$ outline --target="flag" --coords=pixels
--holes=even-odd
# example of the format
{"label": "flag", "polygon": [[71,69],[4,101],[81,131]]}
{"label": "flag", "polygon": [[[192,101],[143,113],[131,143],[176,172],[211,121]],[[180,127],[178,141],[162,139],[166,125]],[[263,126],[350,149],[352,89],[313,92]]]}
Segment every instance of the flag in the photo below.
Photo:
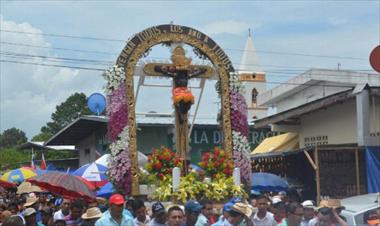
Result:
{"label": "flag", "polygon": [[32,150],[31,166],[31,168],[35,169],[34,155],[34,153]]}
{"label": "flag", "polygon": [[42,155],[41,159],[42,158],[41,160],[40,167],[41,170],[45,170],[47,167],[44,156],[43,152]]}

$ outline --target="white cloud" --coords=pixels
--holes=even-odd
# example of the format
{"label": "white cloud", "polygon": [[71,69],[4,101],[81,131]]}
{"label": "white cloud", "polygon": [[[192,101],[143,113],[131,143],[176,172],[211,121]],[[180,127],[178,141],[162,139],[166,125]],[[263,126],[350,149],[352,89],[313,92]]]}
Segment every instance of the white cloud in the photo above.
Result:
{"label": "white cloud", "polygon": [[235,34],[233,35],[247,34],[249,28],[254,29],[255,29],[261,26],[260,25],[256,25],[253,27],[249,24],[247,22],[231,20],[227,20],[223,21],[217,21],[206,24],[201,30],[208,34],[214,34],[212,35],[221,34]]}
{"label": "white cloud", "polygon": [[[93,72],[81,71],[74,69],[40,66],[41,65],[20,64],[1,62],[1,104],[0,131],[13,127],[19,128],[26,132],[27,136],[30,138],[38,133],[41,127],[50,120],[50,116],[55,110],[55,106],[64,101],[67,97],[75,92],[85,92],[87,95],[95,91],[100,92],[104,80],[99,76],[97,76],[98,72]],[[32,45],[49,47],[52,45],[46,41],[42,35],[32,35],[8,32],[1,32],[1,39],[3,42],[24,43],[28,45]],[[3,52],[33,55],[38,55],[54,57],[55,55],[50,48],[34,48],[17,45],[2,45]],[[27,23],[16,23],[12,21],[8,21],[0,16],[1,29],[6,30],[35,33],[42,33],[42,31]],[[59,65],[63,63],[59,61],[51,62],[44,58],[16,58],[5,55],[1,55],[1,60],[8,60],[20,62],[28,62],[40,64],[52,64]]]}

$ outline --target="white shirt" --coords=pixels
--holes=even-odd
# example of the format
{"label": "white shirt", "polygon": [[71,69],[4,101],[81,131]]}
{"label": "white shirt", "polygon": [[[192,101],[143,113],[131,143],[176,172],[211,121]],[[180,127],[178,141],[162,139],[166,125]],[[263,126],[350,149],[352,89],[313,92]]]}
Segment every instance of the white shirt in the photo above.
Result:
{"label": "white shirt", "polygon": [[137,218],[134,218],[134,221],[133,221],[136,226],[146,226],[150,221],[151,220],[149,216],[147,215],[146,214],[146,218],[144,222],[140,222]]}
{"label": "white shirt", "polygon": [[64,219],[64,217],[68,215],[65,215],[62,213],[62,210],[58,210],[60,211],[55,212],[53,218],[54,222],[59,219]]}
{"label": "white shirt", "polygon": [[252,219],[254,226],[273,226],[277,225],[277,223],[274,218],[272,213],[271,213],[267,211],[265,217],[261,219],[257,216],[257,213],[255,213]]}

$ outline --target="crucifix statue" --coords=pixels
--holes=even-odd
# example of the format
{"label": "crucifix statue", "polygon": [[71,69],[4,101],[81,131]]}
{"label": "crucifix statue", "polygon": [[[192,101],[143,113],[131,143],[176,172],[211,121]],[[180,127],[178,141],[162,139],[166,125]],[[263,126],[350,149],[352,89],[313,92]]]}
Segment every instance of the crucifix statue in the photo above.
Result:
{"label": "crucifix statue", "polygon": [[191,58],[186,57],[185,51],[181,45],[177,45],[172,52],[171,58],[172,64],[160,63],[149,63],[145,65],[144,72],[148,75],[169,77],[173,79],[173,103],[175,110],[176,141],[176,146],[177,154],[180,158],[183,164],[183,172],[187,174],[187,162],[186,164],[189,140],[188,131],[188,112],[194,102],[194,98],[191,92],[188,88],[188,80],[194,78],[208,78],[212,76],[213,72],[213,68],[208,66],[200,65],[191,65]]}

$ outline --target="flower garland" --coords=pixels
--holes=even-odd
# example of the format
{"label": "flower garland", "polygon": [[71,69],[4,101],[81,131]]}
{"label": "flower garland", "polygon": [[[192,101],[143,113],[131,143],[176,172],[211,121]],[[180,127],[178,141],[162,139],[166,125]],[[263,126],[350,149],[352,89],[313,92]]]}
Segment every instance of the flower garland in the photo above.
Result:
{"label": "flower garland", "polygon": [[109,117],[108,128],[108,137],[111,143],[109,147],[111,152],[112,159],[109,168],[108,174],[110,179],[118,189],[123,190],[126,194],[130,194],[131,190],[131,173],[130,175],[131,164],[128,147],[129,139],[129,131],[127,123],[128,121],[128,106],[126,96],[125,76],[124,69],[116,65],[115,65],[104,72],[103,75],[107,82],[105,88],[105,92],[107,95],[107,116]]}
{"label": "flower garland", "polygon": [[244,91],[243,87],[240,82],[237,73],[234,72],[230,73],[229,82],[230,93],[231,119],[232,134],[233,144],[233,154],[235,167],[239,167],[240,169],[242,179],[246,184],[250,184],[251,173],[250,150],[250,146],[247,138],[249,130],[247,118],[247,106],[244,98],[242,94]]}

